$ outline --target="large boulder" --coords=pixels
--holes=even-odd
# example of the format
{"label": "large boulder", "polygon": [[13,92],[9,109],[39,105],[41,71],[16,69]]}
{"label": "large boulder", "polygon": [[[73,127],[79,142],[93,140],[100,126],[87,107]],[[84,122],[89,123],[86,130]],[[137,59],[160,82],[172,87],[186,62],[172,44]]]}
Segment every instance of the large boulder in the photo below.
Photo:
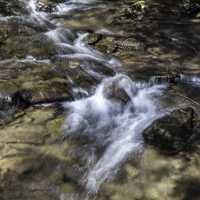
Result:
{"label": "large boulder", "polygon": [[198,138],[199,138],[199,130],[200,125],[199,121],[198,116],[192,108],[188,107],[188,108],[176,110],[164,117],[154,122],[150,127],[145,130],[143,135],[144,137],[145,142],[154,146],[164,153],[176,153],[185,150]]}

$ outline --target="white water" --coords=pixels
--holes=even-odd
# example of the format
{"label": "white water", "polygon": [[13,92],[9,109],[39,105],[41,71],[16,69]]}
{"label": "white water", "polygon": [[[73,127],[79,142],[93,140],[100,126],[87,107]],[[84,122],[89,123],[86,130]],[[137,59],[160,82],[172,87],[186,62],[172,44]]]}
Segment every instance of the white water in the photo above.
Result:
{"label": "white water", "polygon": [[54,14],[59,15],[64,15],[70,13],[70,12],[78,9],[82,9],[84,6],[80,4],[79,5],[75,4],[69,4],[61,3],[59,4],[58,4],[56,8],[56,12],[54,12]]}
{"label": "white water", "polygon": [[[65,136],[78,136],[77,140],[83,136],[94,138],[93,148],[102,148],[101,155],[97,155],[93,151],[89,156],[88,170],[83,177],[85,187],[88,192],[95,193],[98,191],[101,184],[112,179],[115,174],[123,163],[127,160],[129,156],[133,156],[143,149],[143,143],[142,132],[155,120],[163,116],[166,113],[159,106],[158,96],[161,95],[166,86],[162,85],[151,86],[148,84],[134,82],[127,76],[118,73],[116,76],[104,79],[97,87],[95,92],[90,97],[64,104],[68,111],[63,128]],[[76,34],[72,40],[70,31],[61,27],[62,25],[54,24],[45,13],[36,11],[36,0],[31,0],[28,5],[30,12],[30,16],[33,22],[48,27],[48,31],[44,34],[56,44],[66,50],[71,49],[72,53],[65,52],[59,56],[64,57],[68,60],[73,59],[79,59],[83,61],[99,62],[105,66],[111,68],[115,71],[122,66],[117,59],[108,57],[100,53],[89,47],[84,42],[84,38],[88,35],[84,33]],[[95,1],[83,0],[71,0],[69,4],[61,4],[58,10],[59,14],[65,13],[75,9],[85,7],[77,4],[88,4]],[[31,55],[22,60],[17,60],[17,62],[44,63],[50,64],[51,60],[37,60]],[[186,82],[198,85],[200,84],[200,79],[197,77],[187,77],[183,75],[181,79]],[[73,88],[73,93],[83,93],[88,97],[89,93],[81,88]],[[89,65],[87,71],[97,77],[101,75],[90,69],[90,62],[85,62]],[[112,35],[113,33],[101,28],[98,32],[104,34]],[[122,101],[121,96],[129,96],[127,102]],[[61,199],[72,199],[73,197],[65,198],[65,196],[61,196]],[[3,20],[8,19],[3,17]],[[109,97],[108,93],[112,94]],[[71,82],[73,81],[68,77]]]}
{"label": "white water", "polygon": [[[163,115],[164,112],[160,110],[157,102],[155,96],[160,95],[166,86],[161,85],[153,86],[133,82],[127,75],[117,74],[116,76],[104,79],[101,84],[98,85],[95,92],[92,96],[71,102],[64,103],[68,113],[63,128],[65,136],[83,136],[92,137],[97,148],[103,148],[104,150],[99,159],[94,151],[91,156],[94,163],[90,163],[91,166],[84,176],[86,176],[84,182],[88,191],[93,193],[97,192],[102,183],[112,178],[122,163],[127,159],[129,155],[141,150],[143,146],[142,132],[147,127],[155,120]],[[93,61],[101,63],[106,67],[112,68],[115,72],[122,65],[117,59],[104,56],[104,55],[87,46],[83,41],[87,34],[77,34],[76,40],[70,41],[67,37],[68,30],[61,28],[56,24],[54,24],[56,28],[50,28],[49,30],[45,35],[49,38],[54,41],[55,45],[61,46],[64,48],[72,50],[72,53],[59,54],[58,57],[69,59],[79,59],[83,61]],[[36,2],[31,0],[29,6],[32,18],[41,21],[40,23],[46,24],[48,18],[40,12],[36,12]],[[87,69],[90,74],[94,74],[98,72]],[[82,88],[74,88],[75,93]],[[80,3],[80,1],[71,1],[69,2]],[[92,1],[85,1],[86,5]],[[128,100],[125,103],[123,100],[124,98]]]}
{"label": "white water", "polygon": [[[134,153],[141,150],[143,143],[142,134],[143,130],[149,126],[154,120],[164,115],[158,108],[158,102],[154,102],[153,96],[160,95],[166,86],[160,85],[150,87],[134,83],[127,76],[120,74],[113,77],[105,79],[97,88],[95,93],[91,97],[65,104],[65,107],[70,110],[70,113],[67,117],[63,126],[64,134],[71,135],[85,135],[95,137],[97,143],[106,147],[105,151],[98,161],[93,166],[89,171],[86,177],[86,188],[91,192],[97,192],[101,184],[112,177],[122,162],[126,160],[130,153]],[[125,105],[120,101],[117,93],[113,97],[115,100],[107,98],[105,94],[110,86],[114,84],[114,86],[124,91],[130,97],[130,101]]]}
{"label": "white water", "polygon": [[82,34],[79,34],[77,39],[75,40],[74,45],[75,48],[77,53],[73,55],[71,55],[72,58],[85,59],[92,60],[103,63],[108,67],[112,68],[113,70],[118,71],[120,69],[121,65],[121,64],[117,59],[113,58],[107,58],[101,53],[89,47],[85,44],[83,40],[87,37],[88,34],[86,33]]}
{"label": "white water", "polygon": [[41,25],[48,26],[50,22],[48,21],[46,13],[42,12],[38,12],[37,9],[37,0],[31,0],[28,2],[28,6],[27,7],[29,11],[31,19],[36,23],[39,23]]}
{"label": "white water", "polygon": [[64,15],[69,14],[71,11],[78,10],[88,9],[89,7],[86,5],[90,5],[90,8],[92,4],[99,2],[98,0],[69,0],[63,3],[59,3],[56,7],[56,12],[55,10],[54,14],[59,16],[60,14],[61,16]]}
{"label": "white water", "polygon": [[[86,33],[79,33],[77,37],[78,38],[74,40],[73,44],[65,43],[60,41],[61,42],[56,44],[61,47],[66,48],[66,50],[71,50],[74,52],[70,54],[62,54],[58,55],[58,57],[69,60],[73,59],[77,60],[88,61],[93,61],[102,64],[106,67],[113,69],[115,71],[120,71],[121,67],[121,62],[114,58],[106,57],[101,53],[93,49],[85,44],[84,42],[85,36],[86,38],[88,34]],[[97,76],[94,71],[91,70],[93,69],[85,69],[88,73],[92,73],[91,72]],[[58,33],[54,35],[54,41],[59,41],[57,38],[58,37]],[[51,38],[53,38],[52,35]]]}
{"label": "white water", "polygon": [[57,44],[58,44],[58,45],[63,43],[64,45],[65,43],[69,45],[70,42],[71,44],[70,38],[74,37],[73,36],[73,34],[70,30],[59,27],[58,27],[55,29],[50,30],[44,34],[46,35],[46,36],[52,40]]}
{"label": "white water", "polygon": [[182,82],[183,82],[194,85],[195,86],[200,86],[200,76],[187,75],[181,74],[181,78],[180,76]]}
{"label": "white water", "polygon": [[71,0],[68,2],[75,3],[88,4],[95,3],[96,2],[100,2],[97,0]]}
{"label": "white water", "polygon": [[[42,12],[37,12],[36,0],[30,0],[27,7],[30,11],[31,17],[36,20],[38,20],[40,24],[46,25],[50,24],[55,26],[55,28],[50,28],[48,32],[44,34],[50,39],[59,47],[61,47],[62,51],[66,49],[66,54],[62,54],[58,55],[60,58],[73,59],[87,60],[90,61],[90,60],[102,63],[107,67],[109,67],[115,70],[115,71],[119,71],[121,64],[117,59],[111,58],[107,58],[101,53],[93,49],[86,45],[83,41],[88,34],[86,33],[79,33],[76,38],[73,42],[69,39],[73,38],[73,34],[70,30],[60,27],[60,25],[56,24],[52,24],[52,22],[48,19],[47,15]],[[84,1],[86,2],[78,1],[69,1],[72,3],[79,3],[83,4],[88,3],[94,3],[94,1]],[[71,50],[74,54],[69,54],[67,50]],[[94,73],[90,68],[90,72]],[[78,5],[72,4],[73,6],[77,6]]]}
{"label": "white water", "polygon": [[28,56],[24,59],[21,59],[15,60],[20,63],[20,62],[24,63],[22,62],[27,63],[37,63],[35,64],[39,63],[37,64],[43,64],[41,63],[46,64],[50,64],[50,60],[48,59],[42,60],[38,60],[32,56]]}

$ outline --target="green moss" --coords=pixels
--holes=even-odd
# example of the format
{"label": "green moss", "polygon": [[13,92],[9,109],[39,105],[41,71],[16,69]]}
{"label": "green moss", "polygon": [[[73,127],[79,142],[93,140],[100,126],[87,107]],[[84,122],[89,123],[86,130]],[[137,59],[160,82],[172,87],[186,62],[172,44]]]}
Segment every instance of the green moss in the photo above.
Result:
{"label": "green moss", "polygon": [[61,127],[63,123],[64,119],[61,117],[56,119],[55,119],[47,123],[47,128],[50,133],[57,135],[59,135],[61,131]]}

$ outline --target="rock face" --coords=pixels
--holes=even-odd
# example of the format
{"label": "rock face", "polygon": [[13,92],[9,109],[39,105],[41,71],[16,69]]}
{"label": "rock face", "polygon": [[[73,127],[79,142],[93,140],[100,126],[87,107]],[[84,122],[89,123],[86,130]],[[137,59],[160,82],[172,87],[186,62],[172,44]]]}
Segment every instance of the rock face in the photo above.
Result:
{"label": "rock face", "polygon": [[190,145],[194,143],[194,140],[200,137],[199,132],[200,123],[199,122],[199,118],[196,112],[191,108],[185,108],[187,109],[178,110],[174,111],[168,115],[158,120],[152,124],[149,128],[145,130],[144,134],[143,134],[145,142],[154,146],[163,152],[168,153],[177,153],[181,151],[187,150],[190,146]]}

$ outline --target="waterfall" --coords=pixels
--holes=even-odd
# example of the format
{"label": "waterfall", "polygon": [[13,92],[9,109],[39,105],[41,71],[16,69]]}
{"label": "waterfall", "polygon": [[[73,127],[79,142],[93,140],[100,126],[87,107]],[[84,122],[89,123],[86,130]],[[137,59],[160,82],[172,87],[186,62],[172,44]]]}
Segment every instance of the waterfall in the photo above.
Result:
{"label": "waterfall", "polygon": [[[92,69],[92,64],[98,63],[108,68],[112,69],[116,74],[112,77],[104,78],[98,86],[92,95],[84,91],[89,97],[65,103],[64,106],[68,113],[62,128],[64,137],[76,137],[77,141],[81,137],[93,138],[93,149],[103,148],[100,157],[93,152],[91,156],[94,157],[91,165],[86,172],[84,178],[85,189],[92,193],[96,193],[103,182],[110,180],[118,170],[121,164],[128,158],[130,154],[134,154],[143,149],[143,143],[142,132],[155,120],[163,116],[166,113],[160,108],[157,96],[160,96],[167,86],[165,85],[154,85],[147,83],[132,81],[127,75],[117,73],[122,66],[121,62],[112,57],[104,55],[88,46],[84,43],[84,39],[87,35],[87,33],[80,32],[73,34],[70,30],[62,28],[61,25],[55,24],[45,15],[41,12],[36,11],[36,0],[30,0],[29,5],[32,18],[39,21],[45,25],[49,24],[54,25],[54,28],[49,27],[45,35],[54,42],[54,44],[65,49],[70,51],[58,51],[58,58],[69,60],[77,59],[88,65],[84,70],[93,75],[100,76],[97,72]],[[71,5],[75,8],[77,3],[91,3],[94,1],[70,1]],[[67,4],[61,4],[57,12],[62,12]],[[80,88],[73,88],[74,93],[83,89]],[[69,11],[72,7],[69,7]]]}
{"label": "waterfall", "polygon": [[98,145],[106,146],[103,154],[91,168],[87,174],[86,179],[86,188],[92,192],[97,192],[100,186],[104,181],[108,180],[115,174],[121,163],[126,160],[130,153],[134,153],[141,150],[143,146],[142,132],[155,120],[163,116],[163,111],[158,109],[159,107],[154,97],[162,94],[162,91],[167,87],[164,85],[160,85],[150,86],[147,84],[133,82],[128,76],[121,74],[117,74],[116,76],[105,79],[102,82],[97,88],[94,94],[90,97],[75,101],[70,103],[66,103],[65,107],[70,110],[63,126],[65,136],[69,136],[69,135],[93,137]]}

